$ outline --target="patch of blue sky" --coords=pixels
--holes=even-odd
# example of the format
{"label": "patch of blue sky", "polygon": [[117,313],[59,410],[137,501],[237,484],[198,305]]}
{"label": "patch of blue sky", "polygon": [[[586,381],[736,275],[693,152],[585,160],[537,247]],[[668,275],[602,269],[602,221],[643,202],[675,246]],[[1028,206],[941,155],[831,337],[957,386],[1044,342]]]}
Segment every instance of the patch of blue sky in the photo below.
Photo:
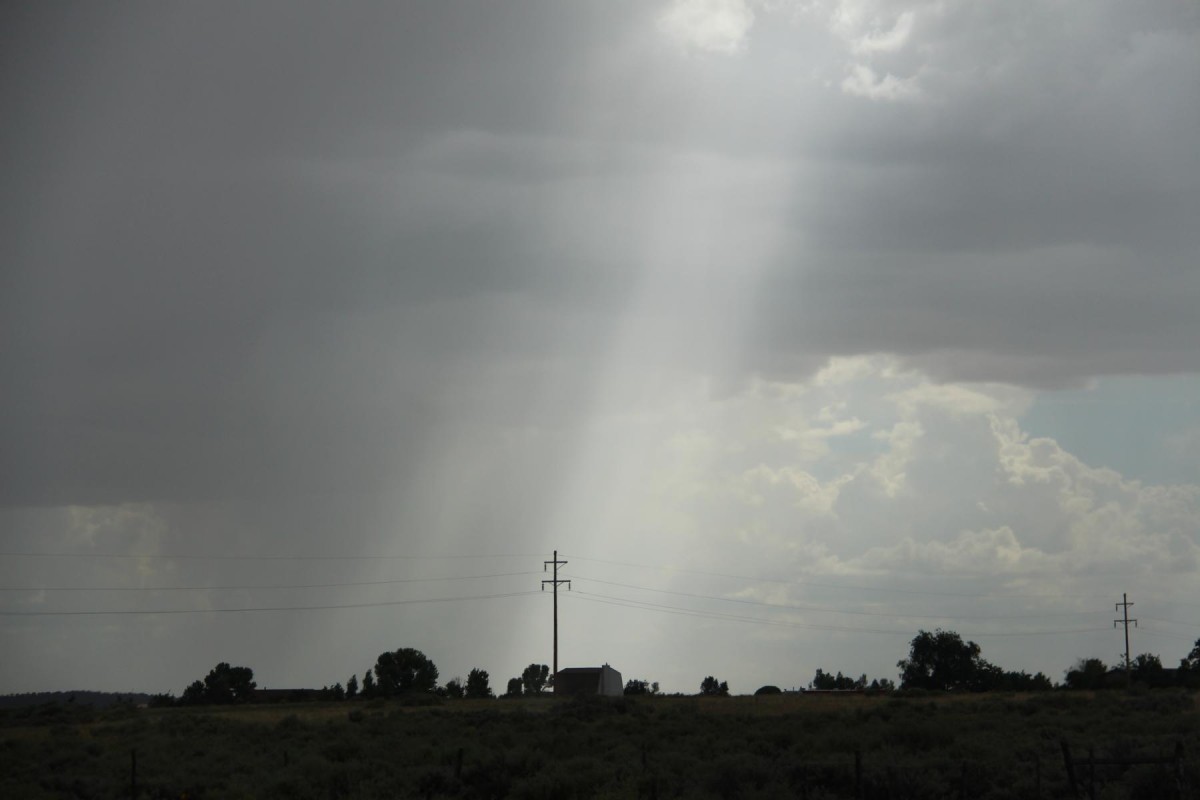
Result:
{"label": "patch of blue sky", "polygon": [[878,429],[869,426],[857,431],[832,437],[826,440],[829,452],[812,462],[804,464],[805,469],[817,479],[823,482],[829,481],[856,470],[862,464],[870,462],[887,451],[889,446],[887,442],[875,435]]}
{"label": "patch of blue sky", "polygon": [[1032,437],[1052,437],[1066,450],[1091,466],[1112,468],[1127,478],[1139,480],[1146,484],[1200,484],[1200,375],[1122,376],[1098,379],[1089,388],[1040,393],[1021,419],[1022,426]]}

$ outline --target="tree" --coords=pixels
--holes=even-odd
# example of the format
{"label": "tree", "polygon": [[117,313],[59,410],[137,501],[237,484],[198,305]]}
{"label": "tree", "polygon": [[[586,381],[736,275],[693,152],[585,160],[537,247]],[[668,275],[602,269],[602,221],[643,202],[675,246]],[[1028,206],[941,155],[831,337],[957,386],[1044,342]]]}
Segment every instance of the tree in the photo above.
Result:
{"label": "tree", "polygon": [[465,689],[461,678],[456,677],[449,680],[445,686],[445,693],[448,697],[457,699],[463,697],[465,693]]}
{"label": "tree", "polygon": [[809,689],[820,690],[830,690],[835,688],[835,683],[834,676],[824,672],[821,668],[817,668],[814,678],[809,683]]}
{"label": "tree", "polygon": [[867,682],[865,674],[856,680],[844,675],[839,671],[836,676],[824,672],[819,667],[808,687],[815,690],[860,690],[866,688]]}
{"label": "tree", "polygon": [[478,668],[474,668],[469,672],[466,684],[465,693],[467,698],[480,699],[492,698],[494,696],[489,684],[489,675],[487,671]]}
{"label": "tree", "polygon": [[1007,671],[1000,674],[989,688],[1004,691],[1024,692],[1041,691],[1047,691],[1053,689],[1053,682],[1041,672],[1031,675],[1024,671]]}
{"label": "tree", "polygon": [[253,670],[247,667],[233,667],[223,661],[215,667],[205,679],[206,690],[209,696],[210,702],[219,703],[245,702],[250,699],[256,686],[253,676]]}
{"label": "tree", "polygon": [[1191,670],[1200,670],[1200,639],[1197,639],[1196,643],[1186,658],[1182,659],[1180,663],[1186,663]]}
{"label": "tree", "polygon": [[1132,660],[1131,669],[1131,676],[1134,681],[1149,687],[1155,688],[1167,685],[1168,680],[1160,659],[1157,655],[1149,654],[1140,654]]}
{"label": "tree", "polygon": [[1066,686],[1071,689],[1086,689],[1093,690],[1106,688],[1107,683],[1108,667],[1098,658],[1079,659],[1072,669],[1068,670],[1065,677]]}
{"label": "tree", "polygon": [[631,679],[625,684],[623,694],[631,696],[636,695],[647,695],[650,691],[649,683],[645,680]]}
{"label": "tree", "polygon": [[714,676],[708,676],[701,682],[700,694],[707,696],[729,696],[729,688],[727,682],[719,681]]}
{"label": "tree", "polygon": [[980,647],[974,642],[964,642],[958,633],[938,629],[933,633],[922,631],[911,641],[910,658],[897,662],[897,666],[901,671],[901,688],[917,688],[931,690],[941,690],[986,689],[997,668],[982,659]]}
{"label": "tree", "polygon": [[508,680],[505,697],[518,697],[522,695],[523,691],[523,680],[517,676]]}
{"label": "tree", "polygon": [[542,692],[547,684],[549,676],[549,667],[544,664],[530,664],[523,672],[521,678],[523,686],[524,694],[538,694]]}
{"label": "tree", "polygon": [[1200,639],[1198,639],[1194,647],[1187,656],[1181,659],[1177,672],[1177,682],[1183,687],[1200,687]]}
{"label": "tree", "polygon": [[364,698],[371,698],[377,695],[377,688],[372,670],[370,669],[364,672],[362,684],[361,693]]}
{"label": "tree", "polygon": [[379,656],[374,670],[377,690],[380,695],[387,696],[415,692],[432,692],[436,687],[438,671],[434,663],[420,651],[412,648],[402,648],[392,652],[384,652]]}
{"label": "tree", "polygon": [[782,690],[778,686],[770,685],[764,685],[755,691],[754,696],[767,695],[777,695],[782,694]]}
{"label": "tree", "polygon": [[223,704],[248,701],[252,696],[256,685],[253,679],[253,671],[247,667],[234,667],[225,662],[221,662],[209,672],[203,681],[195,681],[185,689],[180,702],[187,705],[210,704]]}
{"label": "tree", "polygon": [[346,684],[346,699],[353,699],[358,693],[359,688],[357,678],[356,676],[352,674]]}
{"label": "tree", "polygon": [[203,681],[197,680],[184,689],[179,702],[184,705],[198,705],[206,703],[205,692],[205,687]]}

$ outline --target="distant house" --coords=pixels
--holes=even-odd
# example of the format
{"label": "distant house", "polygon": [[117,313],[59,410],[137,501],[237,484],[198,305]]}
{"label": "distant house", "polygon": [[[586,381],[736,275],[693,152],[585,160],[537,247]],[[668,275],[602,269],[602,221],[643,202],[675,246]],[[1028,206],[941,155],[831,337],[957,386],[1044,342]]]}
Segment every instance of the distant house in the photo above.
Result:
{"label": "distant house", "polygon": [[621,674],[606,663],[599,667],[564,668],[556,674],[554,684],[554,694],[559,695],[585,695],[622,696],[624,689]]}

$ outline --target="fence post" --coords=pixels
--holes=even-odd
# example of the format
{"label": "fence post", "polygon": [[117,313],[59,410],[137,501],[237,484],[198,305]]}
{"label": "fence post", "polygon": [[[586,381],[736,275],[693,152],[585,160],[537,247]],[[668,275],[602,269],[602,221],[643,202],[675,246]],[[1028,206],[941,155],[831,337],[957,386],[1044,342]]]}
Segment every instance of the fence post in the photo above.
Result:
{"label": "fence post", "polygon": [[1095,775],[1095,765],[1094,748],[1089,745],[1088,752],[1089,774],[1089,796],[1090,800],[1095,800],[1096,796]]}
{"label": "fence post", "polygon": [[1040,800],[1041,796],[1041,773],[1040,754],[1035,753],[1034,758],[1034,769],[1035,773],[1034,790],[1034,796],[1035,800]]}
{"label": "fence post", "polygon": [[455,764],[455,778],[457,779],[461,778],[464,753],[464,748],[460,747],[457,752]]}
{"label": "fence post", "polygon": [[136,747],[131,750],[131,783],[130,794],[131,800],[136,800],[137,794],[137,770]]}
{"label": "fence post", "polygon": [[1184,750],[1182,740],[1177,741],[1174,753],[1174,765],[1175,780],[1177,785],[1178,795],[1182,800],[1185,796]]}
{"label": "fence post", "polygon": [[855,798],[863,798],[862,771],[862,754],[860,748],[856,748],[854,753],[855,757]]}
{"label": "fence post", "polygon": [[1070,790],[1073,796],[1079,796],[1078,784],[1073,763],[1068,744],[1066,739],[1061,739],[1061,747]]}

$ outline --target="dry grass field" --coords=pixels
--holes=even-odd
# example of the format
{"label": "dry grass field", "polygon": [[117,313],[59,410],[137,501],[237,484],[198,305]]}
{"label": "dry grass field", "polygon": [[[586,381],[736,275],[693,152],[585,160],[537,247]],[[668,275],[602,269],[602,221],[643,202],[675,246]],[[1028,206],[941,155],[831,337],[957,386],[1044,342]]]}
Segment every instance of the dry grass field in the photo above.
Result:
{"label": "dry grass field", "polygon": [[392,700],[191,708],[89,710],[61,705],[6,711],[0,718],[0,796],[18,798],[128,798],[135,787],[138,798],[779,798],[1055,798],[1072,796],[1061,747],[1066,740],[1076,759],[1134,760],[1170,756],[1182,744],[1184,759],[1178,764],[1112,764],[1077,770],[1079,792],[1094,779],[1097,798],[1200,797],[1200,714],[1195,693],[1157,691],[1136,693],[1046,693],[1026,695],[788,695],[730,698],[652,697],[575,701],[540,698],[420,702]]}

